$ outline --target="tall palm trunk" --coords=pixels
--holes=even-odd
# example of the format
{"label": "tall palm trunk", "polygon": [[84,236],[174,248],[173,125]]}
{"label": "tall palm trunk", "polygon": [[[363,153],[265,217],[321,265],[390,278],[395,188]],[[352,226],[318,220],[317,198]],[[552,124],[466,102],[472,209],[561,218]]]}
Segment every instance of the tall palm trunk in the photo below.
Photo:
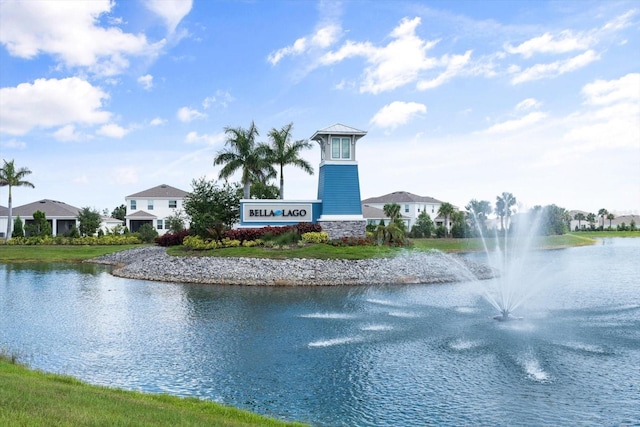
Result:
{"label": "tall palm trunk", "polygon": [[11,238],[13,226],[12,228],[12,189],[11,185],[9,185],[8,192],[8,218],[7,227],[6,238],[7,242]]}

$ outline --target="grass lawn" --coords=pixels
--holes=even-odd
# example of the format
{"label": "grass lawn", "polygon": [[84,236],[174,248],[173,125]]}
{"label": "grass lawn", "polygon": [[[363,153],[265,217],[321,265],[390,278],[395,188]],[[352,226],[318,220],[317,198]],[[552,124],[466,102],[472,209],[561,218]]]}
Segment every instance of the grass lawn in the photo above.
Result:
{"label": "grass lawn", "polygon": [[172,396],[140,393],[89,385],[70,377],[50,374],[32,370],[18,364],[12,363],[9,357],[0,354],[0,426],[77,426],[81,425],[104,426],[288,426],[302,426],[297,423],[286,423],[234,408],[192,398],[180,398]]}
{"label": "grass lawn", "polygon": [[44,245],[0,245],[0,262],[77,262],[115,252],[141,246],[141,245],[88,246]]}
{"label": "grass lawn", "polygon": [[[339,259],[366,259],[392,256],[407,249],[382,246],[366,246],[336,247],[326,244],[316,244],[307,246],[276,249],[258,247],[248,248],[243,247],[218,249],[205,251],[188,251],[181,247],[169,247],[168,254],[176,256],[256,257],[277,259],[294,258]],[[22,246],[0,245],[0,263],[15,262],[77,262],[114,252],[141,246],[141,245],[85,246],[42,245]],[[579,232],[556,236],[547,236],[539,237],[534,240],[534,249],[550,249],[593,244],[597,238],[614,237],[640,237],[640,232],[596,231],[598,232]],[[482,242],[479,238],[457,239],[432,239],[412,239],[412,250],[439,250],[445,252],[467,252],[484,250]],[[489,249],[493,249],[500,239],[490,238],[485,240]]]}

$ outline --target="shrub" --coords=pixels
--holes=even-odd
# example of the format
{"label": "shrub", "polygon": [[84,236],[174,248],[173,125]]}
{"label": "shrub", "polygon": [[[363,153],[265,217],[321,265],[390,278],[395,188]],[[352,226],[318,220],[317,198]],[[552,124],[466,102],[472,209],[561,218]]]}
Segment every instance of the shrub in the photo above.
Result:
{"label": "shrub", "polygon": [[166,247],[183,245],[183,241],[189,234],[189,230],[183,230],[177,233],[167,233],[162,236],[156,238],[155,241],[158,245]]}
{"label": "shrub", "polygon": [[224,247],[239,247],[242,245],[241,244],[240,240],[235,239],[231,239],[225,238],[224,240],[223,238],[222,245]]}
{"label": "shrub", "polygon": [[140,239],[145,243],[149,243],[153,242],[158,236],[158,232],[151,224],[145,223],[139,228],[137,233]]}
{"label": "shrub", "polygon": [[202,250],[215,249],[218,245],[216,241],[206,241],[199,236],[195,236],[187,235],[183,241],[183,245],[189,249],[194,250]]}
{"label": "shrub", "polygon": [[302,234],[302,241],[306,243],[325,243],[329,242],[329,238],[328,233],[324,232],[307,232]]}
{"label": "shrub", "polygon": [[12,237],[24,237],[24,232],[23,223],[20,217],[21,216],[17,216],[14,221],[13,231],[12,233]]}

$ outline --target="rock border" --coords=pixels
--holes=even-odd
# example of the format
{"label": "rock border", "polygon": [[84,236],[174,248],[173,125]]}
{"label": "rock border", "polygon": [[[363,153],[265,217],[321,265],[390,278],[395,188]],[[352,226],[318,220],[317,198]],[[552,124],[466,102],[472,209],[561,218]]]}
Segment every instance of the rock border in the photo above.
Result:
{"label": "rock border", "polygon": [[168,256],[164,247],[154,246],[126,250],[88,260],[93,263],[115,265],[112,275],[125,278],[169,282],[200,284],[265,286],[315,286],[405,284],[430,284],[485,279],[492,276],[489,268],[461,257],[436,251],[429,252],[407,251],[395,257],[360,260],[326,260],[293,258],[281,260],[261,258]]}

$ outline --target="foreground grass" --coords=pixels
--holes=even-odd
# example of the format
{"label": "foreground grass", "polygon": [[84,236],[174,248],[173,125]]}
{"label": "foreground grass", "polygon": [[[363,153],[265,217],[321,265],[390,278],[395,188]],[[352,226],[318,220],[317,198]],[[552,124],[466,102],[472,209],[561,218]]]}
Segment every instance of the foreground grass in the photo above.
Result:
{"label": "foreground grass", "polygon": [[0,355],[0,425],[7,426],[21,425],[26,426],[77,426],[81,425],[104,426],[207,426],[300,426],[303,424],[282,422],[245,411],[193,398],[180,398],[172,396],[140,393],[89,385],[70,377],[50,374],[32,370],[12,362],[10,357]]}
{"label": "foreground grass", "polygon": [[0,262],[77,262],[107,254],[136,247],[141,247],[141,245],[116,245],[112,246],[104,245],[86,246],[46,245],[0,245]]}
{"label": "foreground grass", "polygon": [[[248,248],[240,247],[201,251],[188,251],[181,247],[168,247],[168,254],[176,256],[254,257],[275,259],[298,258],[337,259],[363,259],[389,257],[406,250],[405,248],[392,248],[384,246],[368,246],[336,247],[325,244],[279,249],[271,249],[258,247]],[[81,261],[102,255],[135,247],[140,247],[140,245],[90,246],[64,246],[52,245],[16,246],[0,245],[0,263],[15,262],[70,262]],[[640,232],[596,231],[598,232],[579,232],[556,236],[537,237],[533,243],[534,249],[552,249],[593,244],[597,238],[620,237],[640,237]],[[477,238],[466,239],[412,239],[414,250],[439,250],[445,252],[465,252],[480,251],[484,248],[482,240]],[[487,238],[486,242],[488,249],[494,249],[501,239]]]}

